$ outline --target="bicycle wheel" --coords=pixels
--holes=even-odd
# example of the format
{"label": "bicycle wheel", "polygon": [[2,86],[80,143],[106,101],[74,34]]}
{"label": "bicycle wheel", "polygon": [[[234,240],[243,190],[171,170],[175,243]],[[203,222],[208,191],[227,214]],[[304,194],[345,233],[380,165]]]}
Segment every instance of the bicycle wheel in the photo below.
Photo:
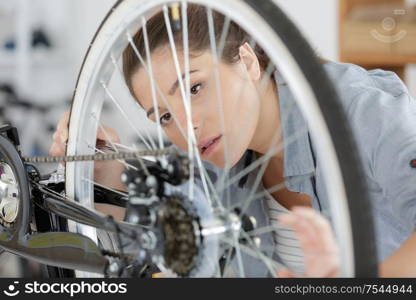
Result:
{"label": "bicycle wheel", "polygon": [[[181,1],[153,0],[124,0],[116,3],[101,25],[85,58],[78,80],[72,104],[67,155],[90,154],[101,150],[96,147],[97,130],[105,124],[118,129],[123,143],[111,143],[112,149],[164,149],[172,143],[178,146],[163,126],[158,107],[164,105],[175,128],[183,139],[179,148],[188,154],[190,162],[190,181],[181,190],[194,204],[201,219],[217,220],[237,210],[246,214],[236,215],[240,220],[238,232],[224,236],[218,234],[199,248],[199,262],[180,276],[218,276],[218,258],[225,253],[233,258],[225,261],[226,269],[233,269],[238,276],[270,276],[283,263],[274,247],[275,235],[264,235],[256,242],[252,232],[268,234],[277,230],[269,218],[259,217],[261,198],[265,195],[261,180],[273,155],[283,151],[283,142],[268,149],[262,159],[251,160],[247,151],[235,158],[227,148],[233,149],[232,137],[225,135],[227,120],[222,97],[220,61],[232,26],[237,25],[250,37],[246,42],[253,49],[262,49],[270,61],[264,66],[261,81],[264,91],[273,76],[282,77],[294,97],[294,102],[281,117],[282,125],[297,108],[307,123],[290,137],[284,136],[285,145],[293,143],[308,131],[318,154],[317,160],[325,159],[325,163],[320,166],[329,200],[326,213],[331,219],[341,253],[341,276],[377,276],[377,269],[371,209],[353,136],[335,90],[322,65],[300,33],[284,13],[271,1],[234,0],[220,1],[199,0]],[[205,10],[209,57],[212,59],[211,82],[215,89],[208,98],[217,99],[203,105],[191,102],[190,65],[193,44],[189,46],[188,9],[193,5]],[[155,73],[159,65],[152,65],[152,43],[148,37],[155,33],[146,28],[157,16],[165,22],[163,28],[173,70],[182,103],[166,101],[169,97],[162,86],[165,78]],[[125,83],[120,65],[124,51],[130,47],[145,72],[147,87],[156,117],[154,122],[147,122],[144,108],[132,97]],[[94,205],[94,162],[72,162],[66,166],[66,192],[69,197],[89,208]],[[199,116],[213,103],[217,103],[222,143],[221,149],[222,164],[216,165],[202,154],[207,148],[197,148],[201,131],[211,121]],[[71,231],[80,232],[97,241],[96,231],[90,227],[70,223]],[[172,271],[172,264],[165,256],[158,264],[164,269]],[[248,227],[242,226],[241,219],[255,216],[256,221]],[[253,266],[263,264],[266,272],[250,273]],[[201,268],[201,260],[212,261],[213,269]],[[285,188],[284,182],[268,188],[268,191]],[[239,189],[242,180],[251,184],[249,189]],[[223,16],[221,26],[215,26],[219,16]],[[196,113],[199,119],[198,127],[193,124]],[[137,46],[138,37],[142,38],[142,47]],[[108,106],[113,108],[112,113],[106,114]],[[249,116],[240,111],[241,117]],[[128,168],[127,162],[121,162]]]}

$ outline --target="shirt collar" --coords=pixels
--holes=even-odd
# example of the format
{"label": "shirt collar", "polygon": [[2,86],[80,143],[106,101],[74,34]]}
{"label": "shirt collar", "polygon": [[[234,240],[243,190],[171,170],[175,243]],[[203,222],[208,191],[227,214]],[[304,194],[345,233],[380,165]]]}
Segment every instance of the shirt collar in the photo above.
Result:
{"label": "shirt collar", "polygon": [[307,127],[307,124],[300,110],[299,109],[287,83],[277,70],[275,73],[275,78],[278,88],[281,122],[284,150],[284,177],[289,177],[303,175],[312,173],[315,169],[315,162],[311,147],[311,144]]}

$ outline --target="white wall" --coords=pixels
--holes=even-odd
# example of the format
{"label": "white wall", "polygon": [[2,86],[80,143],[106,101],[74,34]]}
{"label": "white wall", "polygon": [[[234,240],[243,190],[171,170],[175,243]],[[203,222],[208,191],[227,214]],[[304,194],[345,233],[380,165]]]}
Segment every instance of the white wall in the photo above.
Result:
{"label": "white wall", "polygon": [[96,31],[104,18],[116,1],[117,0],[71,0],[72,12],[74,19],[72,23],[73,27],[72,38],[76,45],[76,50],[75,55],[77,55],[77,59],[76,59],[78,70],[81,65],[82,61]]}
{"label": "white wall", "polygon": [[303,32],[305,36],[320,55],[331,60],[339,60],[338,49],[338,1],[334,0],[274,0],[289,16],[292,20]]}
{"label": "white wall", "polygon": [[[68,0],[57,0],[53,1],[47,0],[2,0],[4,4],[9,3],[11,9],[9,17],[5,15],[1,16],[7,24],[2,23],[3,31],[3,38],[1,42],[0,58],[3,62],[0,68],[0,81],[9,82],[15,85],[20,96],[36,102],[52,102],[67,97],[73,87],[69,82],[70,57],[72,41],[67,39],[69,23],[67,18],[68,8]],[[41,47],[34,49],[30,46],[33,29],[42,29],[46,34],[52,44],[52,48],[48,49]],[[9,39],[13,40],[17,46],[13,51],[3,49],[3,43]]]}

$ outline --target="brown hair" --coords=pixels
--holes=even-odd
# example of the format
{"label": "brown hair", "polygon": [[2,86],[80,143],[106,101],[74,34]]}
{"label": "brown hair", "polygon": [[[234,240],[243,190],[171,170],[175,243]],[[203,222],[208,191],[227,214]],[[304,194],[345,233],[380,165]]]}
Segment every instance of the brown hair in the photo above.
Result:
{"label": "brown hair", "polygon": [[[188,21],[188,35],[190,52],[196,53],[205,51],[211,47],[209,32],[209,27],[206,8],[195,4],[189,4],[187,9]],[[224,62],[233,63],[239,61],[239,50],[240,46],[247,42],[251,42],[251,37],[239,26],[231,20],[227,37],[221,57]],[[148,43],[151,53],[157,48],[169,43],[169,38],[168,36],[163,12],[159,12],[147,22]],[[132,95],[134,95],[132,87],[132,76],[140,69],[140,62],[132,46],[129,44],[124,51],[123,56],[123,71],[126,82]],[[220,41],[223,27],[225,23],[225,17],[220,13],[213,11],[213,19],[216,43],[218,48]],[[133,38],[133,42],[141,56],[146,62],[146,53],[143,30],[140,29]],[[267,69],[270,59],[261,47],[257,45],[253,48],[263,71]],[[182,49],[182,30],[177,30],[174,34],[177,49]]]}

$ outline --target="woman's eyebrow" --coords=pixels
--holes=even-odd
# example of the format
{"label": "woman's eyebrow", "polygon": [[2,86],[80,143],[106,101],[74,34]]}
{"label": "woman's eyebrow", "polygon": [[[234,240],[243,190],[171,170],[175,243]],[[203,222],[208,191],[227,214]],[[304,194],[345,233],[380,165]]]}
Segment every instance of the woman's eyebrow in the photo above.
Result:
{"label": "woman's eyebrow", "polygon": [[[169,95],[173,95],[176,91],[179,85],[179,80],[176,80],[174,84],[172,86],[168,93]],[[153,107],[149,109],[146,114],[147,114],[147,118],[155,112],[155,107]],[[188,73],[190,74],[200,71],[198,70],[192,70]],[[185,77],[185,73],[182,74],[182,78],[184,81]],[[160,109],[160,107],[156,107],[159,109]]]}
{"label": "woman's eyebrow", "polygon": [[[147,118],[149,118],[149,116],[155,112],[155,107],[150,108],[147,112]],[[157,109],[160,109],[160,107],[157,107]]]}
{"label": "woman's eyebrow", "polygon": [[[173,95],[176,91],[179,85],[179,80],[176,80],[174,84],[172,86],[168,93],[169,95]],[[198,70],[192,70],[188,73],[190,74],[200,71]],[[185,78],[185,73],[183,73],[182,76],[182,80],[186,79]]]}

